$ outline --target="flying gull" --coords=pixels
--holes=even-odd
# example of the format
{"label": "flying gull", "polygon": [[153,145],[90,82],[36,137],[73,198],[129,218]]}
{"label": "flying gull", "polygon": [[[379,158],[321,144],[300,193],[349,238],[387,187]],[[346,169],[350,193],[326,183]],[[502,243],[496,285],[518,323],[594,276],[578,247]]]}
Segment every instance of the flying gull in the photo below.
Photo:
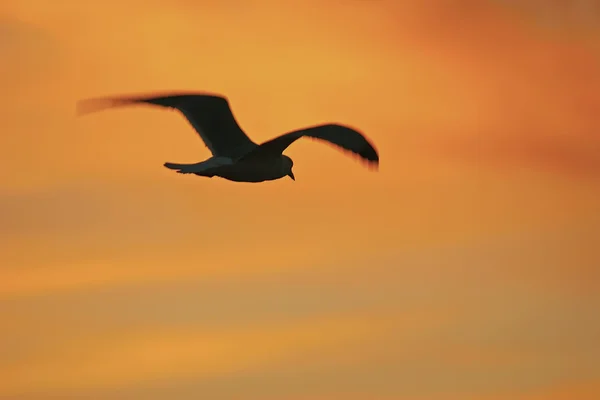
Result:
{"label": "flying gull", "polygon": [[200,136],[206,146],[212,152],[212,157],[198,163],[188,164],[166,162],[164,166],[179,173],[210,177],[217,176],[231,181],[242,182],[260,182],[274,180],[288,176],[295,181],[292,170],[293,162],[291,158],[281,153],[300,137],[307,137],[330,143],[348,153],[356,156],[368,165],[377,169],[379,161],[377,150],[373,146],[360,132],[348,126],[334,123],[316,125],[286,133],[261,144],[257,144],[250,139],[238,125],[226,97],[207,93],[179,93],[152,95],[137,95],[86,99],[78,102],[77,109],[79,115],[119,106],[145,103],[175,109],[182,113]]}

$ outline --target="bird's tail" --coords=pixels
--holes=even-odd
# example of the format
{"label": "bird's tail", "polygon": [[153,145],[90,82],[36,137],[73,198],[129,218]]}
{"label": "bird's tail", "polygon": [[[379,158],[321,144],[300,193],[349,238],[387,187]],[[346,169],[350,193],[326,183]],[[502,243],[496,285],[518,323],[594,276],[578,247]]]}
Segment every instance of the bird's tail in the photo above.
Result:
{"label": "bird's tail", "polygon": [[178,173],[189,174],[191,173],[203,176],[214,176],[214,172],[220,168],[226,166],[230,165],[234,162],[230,159],[225,157],[212,157],[209,159],[198,163],[190,164],[172,163],[168,162],[163,165],[169,169],[176,170]]}
{"label": "bird's tail", "polygon": [[199,172],[198,163],[192,164],[183,164],[166,162],[164,165],[167,168],[172,170],[176,170],[176,172],[184,174]]}

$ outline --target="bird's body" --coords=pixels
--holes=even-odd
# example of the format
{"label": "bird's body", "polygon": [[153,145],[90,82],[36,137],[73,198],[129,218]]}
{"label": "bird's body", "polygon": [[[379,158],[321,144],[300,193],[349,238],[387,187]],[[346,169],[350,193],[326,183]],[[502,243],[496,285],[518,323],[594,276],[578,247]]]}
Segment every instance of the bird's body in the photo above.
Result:
{"label": "bird's body", "polygon": [[187,174],[194,174],[198,176],[209,177],[217,176],[231,181],[240,182],[248,182],[255,183],[279,179],[288,175],[291,164],[291,159],[284,155],[274,155],[266,157],[255,157],[234,161],[224,157],[212,157],[202,162],[194,164],[186,164],[164,163],[167,168],[175,170],[180,173]]}
{"label": "bird's body", "polygon": [[[243,160],[230,165],[224,166],[216,170],[214,175],[231,181],[240,182],[248,182],[255,183],[280,179],[290,174],[285,167],[283,156],[279,156],[256,160]],[[201,173],[196,175],[204,176]]]}
{"label": "bird's body", "polygon": [[79,102],[78,109],[80,114],[128,104],[147,103],[179,110],[188,120],[200,136],[213,155],[211,158],[194,164],[165,163],[164,166],[183,174],[193,174],[205,177],[217,176],[234,182],[250,182],[254,183],[279,179],[288,176],[295,180],[292,170],[293,161],[287,156],[281,153],[296,140],[304,136],[326,141],[359,156],[371,165],[378,166],[379,158],[377,152],[361,133],[347,126],[336,124],[325,124],[310,127],[284,134],[259,145],[252,141],[237,124],[226,98],[211,94],[189,93],[175,93],[151,96],[128,96],[90,99]]}

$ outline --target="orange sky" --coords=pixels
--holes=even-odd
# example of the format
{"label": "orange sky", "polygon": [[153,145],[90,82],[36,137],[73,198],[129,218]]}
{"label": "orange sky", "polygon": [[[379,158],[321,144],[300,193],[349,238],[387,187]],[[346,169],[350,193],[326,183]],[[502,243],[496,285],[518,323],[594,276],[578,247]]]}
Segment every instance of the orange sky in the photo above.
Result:
{"label": "orange sky", "polygon": [[[597,316],[600,305],[600,119],[600,2],[589,0],[586,14],[562,1],[412,0],[252,1],[126,0],[101,2],[24,0],[4,0],[0,6],[0,100],[2,108],[0,139],[0,399],[84,398],[89,399],[380,399],[583,400],[600,398],[600,321]],[[161,166],[165,162],[196,162],[210,154],[181,115],[148,107],[133,107],[75,118],[75,101],[85,97],[181,89],[213,91],[227,95],[238,120],[254,141],[262,141],[289,130],[330,120],[360,127],[378,147],[382,163],[376,173],[328,146],[300,140],[285,152],[295,160],[296,183],[288,179],[255,185],[177,175]]]}

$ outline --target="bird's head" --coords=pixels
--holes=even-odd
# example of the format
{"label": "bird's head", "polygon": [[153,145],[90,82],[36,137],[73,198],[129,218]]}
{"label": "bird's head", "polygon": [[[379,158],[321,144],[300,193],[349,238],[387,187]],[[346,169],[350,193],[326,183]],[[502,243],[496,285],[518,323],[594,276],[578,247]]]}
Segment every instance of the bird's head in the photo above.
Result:
{"label": "bird's head", "polygon": [[284,173],[288,176],[293,180],[295,181],[295,177],[292,170],[293,164],[293,162],[291,158],[285,155],[283,155],[283,165]]}

